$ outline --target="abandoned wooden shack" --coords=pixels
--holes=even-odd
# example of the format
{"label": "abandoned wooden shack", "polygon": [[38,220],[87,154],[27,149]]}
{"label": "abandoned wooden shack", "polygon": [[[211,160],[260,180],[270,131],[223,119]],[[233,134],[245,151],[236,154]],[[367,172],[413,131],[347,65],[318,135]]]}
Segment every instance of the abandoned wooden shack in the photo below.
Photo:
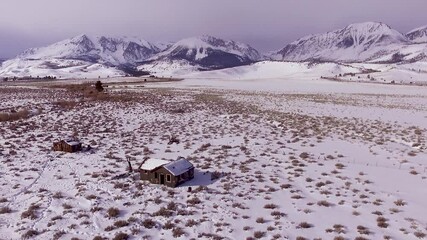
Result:
{"label": "abandoned wooden shack", "polygon": [[140,171],[140,180],[146,180],[154,184],[165,185],[169,187],[175,187],[185,182],[194,178],[194,168],[193,164],[184,158],[179,158],[174,161],[169,161],[157,159],[149,158],[143,162],[139,169]]}
{"label": "abandoned wooden shack", "polygon": [[60,151],[67,152],[71,153],[81,151],[82,149],[82,143],[75,139],[66,139],[68,140],[63,140],[56,142],[53,143],[53,150],[56,151]]}

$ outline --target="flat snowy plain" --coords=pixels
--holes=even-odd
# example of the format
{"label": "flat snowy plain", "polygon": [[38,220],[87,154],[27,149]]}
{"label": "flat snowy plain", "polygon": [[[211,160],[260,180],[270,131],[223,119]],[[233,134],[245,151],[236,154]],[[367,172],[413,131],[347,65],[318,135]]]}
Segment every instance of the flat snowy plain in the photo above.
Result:
{"label": "flat snowy plain", "polygon": [[[17,121],[0,123],[0,239],[121,239],[126,235],[131,239],[406,239],[427,239],[427,156],[426,152],[427,106],[427,87],[416,86],[328,81],[308,72],[283,78],[258,79],[252,76],[228,78],[229,73],[223,71],[219,74],[206,73],[190,76],[180,82],[110,84],[107,97],[89,98],[70,86],[36,84],[28,86],[0,85],[0,109],[30,109],[35,116]],[[183,156],[191,160],[197,169],[195,179],[175,189],[154,185],[138,180],[138,174],[117,180],[113,177],[126,172],[126,158],[130,156],[135,168],[140,164],[144,155],[167,160]],[[94,152],[60,153],[51,151],[52,142],[74,133],[86,144],[92,144]],[[180,144],[167,145],[169,135],[178,136]]]}

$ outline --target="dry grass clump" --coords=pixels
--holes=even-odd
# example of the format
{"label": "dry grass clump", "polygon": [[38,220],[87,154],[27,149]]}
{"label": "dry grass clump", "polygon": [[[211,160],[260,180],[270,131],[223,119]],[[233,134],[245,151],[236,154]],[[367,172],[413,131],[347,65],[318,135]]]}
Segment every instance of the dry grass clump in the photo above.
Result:
{"label": "dry grass clump", "polygon": [[194,197],[191,199],[187,200],[187,203],[193,205],[200,204],[201,202],[201,201],[198,197]]}
{"label": "dry grass clump", "polygon": [[176,238],[181,237],[181,236],[186,234],[184,230],[183,229],[179,227],[175,227],[174,229],[173,227],[172,234],[173,232],[173,237],[175,237]]}
{"label": "dry grass clump", "polygon": [[297,236],[296,239],[297,240],[309,240],[306,238],[301,236]]}
{"label": "dry grass clump", "polygon": [[360,236],[358,236],[353,239],[355,240],[368,240],[370,239]]}
{"label": "dry grass clump", "polygon": [[119,216],[120,214],[120,210],[118,208],[110,207],[107,211],[107,213],[108,217],[113,218],[115,218]]}
{"label": "dry grass clump", "polygon": [[404,200],[400,199],[395,201],[394,200],[394,204],[397,206],[405,206],[406,204],[406,202]]}
{"label": "dry grass clump", "polygon": [[155,227],[156,223],[151,219],[144,219],[146,220],[142,221],[142,224],[145,228],[150,229],[154,227]]}
{"label": "dry grass clump", "polygon": [[129,239],[129,235],[125,233],[121,232],[117,233],[114,237],[113,240],[125,240]]}
{"label": "dry grass clump", "polygon": [[254,238],[259,239],[259,238],[263,238],[266,234],[266,233],[261,231],[257,231],[255,232],[254,233]]}
{"label": "dry grass clump", "polygon": [[30,206],[26,211],[22,212],[21,216],[21,220],[22,219],[26,218],[31,219],[33,220],[37,218],[36,210],[40,208],[40,206],[38,205],[34,205],[34,204]]}
{"label": "dry grass clump", "polygon": [[414,234],[417,238],[422,239],[426,237],[427,236],[426,233],[419,231],[415,232],[414,233]]}
{"label": "dry grass clump", "polygon": [[25,119],[29,117],[30,116],[30,112],[26,109],[25,109],[14,112],[9,113],[1,112],[0,113],[0,122],[12,121],[16,121],[21,119]]}
{"label": "dry grass clump", "polygon": [[297,227],[299,229],[305,229],[313,227],[313,225],[307,222],[302,222],[298,224]]}
{"label": "dry grass clump", "polygon": [[55,240],[59,240],[62,236],[66,234],[66,232],[62,230],[60,231],[55,232],[55,234],[54,234],[52,239]]}
{"label": "dry grass clump", "polygon": [[336,236],[336,238],[335,236],[333,240],[343,240],[347,239],[341,236]]}
{"label": "dry grass clump", "polygon": [[157,216],[170,217],[174,215],[174,212],[164,207],[161,207],[157,212],[153,213],[153,216]]}
{"label": "dry grass clump", "polygon": [[191,227],[196,226],[200,224],[201,223],[193,219],[189,219],[185,224],[186,227]]}
{"label": "dry grass clump", "polygon": [[114,226],[118,228],[124,227],[129,225],[129,222],[124,220],[119,220],[115,222],[114,221]]}
{"label": "dry grass clump", "polygon": [[0,210],[0,214],[5,214],[13,212],[12,211],[12,209],[6,206],[7,207],[1,207]]}
{"label": "dry grass clump", "polygon": [[62,207],[67,210],[74,208],[69,204],[65,203],[61,205],[63,206]]}
{"label": "dry grass clump", "polygon": [[78,102],[74,101],[61,100],[61,101],[54,102],[53,105],[56,106],[57,106],[63,109],[71,109],[75,107],[76,105],[77,107]]}
{"label": "dry grass clump", "polygon": [[63,198],[63,194],[60,192],[55,192],[52,197],[56,199],[60,199]]}
{"label": "dry grass clump", "polygon": [[380,216],[380,217],[377,218],[377,226],[383,228],[387,228],[389,225],[387,221],[389,221],[385,218]]}
{"label": "dry grass clump", "polygon": [[172,229],[176,226],[175,225],[173,222],[169,221],[168,221],[163,225],[163,229],[170,230],[168,229]]}
{"label": "dry grass clump", "polygon": [[269,209],[276,209],[278,206],[275,204],[266,204],[264,207],[264,208]]}
{"label": "dry grass clump", "polygon": [[32,239],[36,236],[39,235],[39,232],[35,230],[31,229],[30,229],[21,236],[22,239]]}
{"label": "dry grass clump", "polygon": [[318,206],[329,207],[333,206],[333,204],[325,200],[321,200],[323,201],[318,201],[317,204]]}

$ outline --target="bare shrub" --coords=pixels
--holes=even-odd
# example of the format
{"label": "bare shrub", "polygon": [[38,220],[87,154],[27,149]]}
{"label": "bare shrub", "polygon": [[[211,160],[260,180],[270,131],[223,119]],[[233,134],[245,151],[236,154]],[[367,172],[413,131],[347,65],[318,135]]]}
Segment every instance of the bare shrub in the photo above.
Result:
{"label": "bare shrub", "polygon": [[356,236],[354,240],[368,240],[370,239],[360,236],[357,237]]}
{"label": "bare shrub", "polygon": [[397,206],[405,206],[406,204],[406,202],[404,200],[400,199],[395,201],[394,200],[394,204]]}
{"label": "bare shrub", "polygon": [[142,225],[146,228],[150,229],[154,227],[155,227],[156,224],[153,220],[149,219],[144,219],[146,220],[142,221]]}
{"label": "bare shrub", "polygon": [[377,226],[382,228],[386,228],[390,225],[387,223],[387,219],[383,217],[378,217],[377,220]]}
{"label": "bare shrub", "polygon": [[264,208],[269,209],[276,209],[278,206],[274,204],[266,204],[264,207]]}
{"label": "bare shrub", "polygon": [[426,233],[419,231],[415,232],[414,233],[414,234],[417,238],[422,239],[426,237],[427,236]]}
{"label": "bare shrub", "polygon": [[170,221],[168,221],[164,224],[163,229],[164,229],[168,230],[174,228],[175,226],[175,224]]}
{"label": "bare shrub", "polygon": [[28,110],[24,109],[17,112],[8,113],[0,112],[0,122],[12,121],[16,121],[21,119],[25,119],[29,117],[30,116],[30,112]]}
{"label": "bare shrub", "polygon": [[127,221],[123,220],[119,220],[115,222],[114,221],[114,226],[118,228],[124,227],[129,225],[129,223]]}
{"label": "bare shrub", "polygon": [[213,181],[217,179],[221,178],[222,174],[221,172],[215,171],[211,173],[211,181]]}
{"label": "bare shrub", "polygon": [[11,213],[12,212],[12,208],[11,210],[10,208],[6,206],[7,207],[1,207],[0,210],[0,214],[4,214]]}
{"label": "bare shrub", "polygon": [[187,203],[193,205],[200,204],[201,202],[202,201],[198,198],[196,197],[192,197],[194,198],[187,200]]}
{"label": "bare shrub", "polygon": [[104,231],[108,232],[112,231],[116,229],[114,226],[110,225],[111,226],[106,226],[108,227],[104,228]]}
{"label": "bare shrub", "polygon": [[313,227],[313,225],[307,222],[302,222],[298,224],[297,227],[297,228],[301,228],[304,229]]}
{"label": "bare shrub", "polygon": [[62,206],[63,208],[68,210],[74,208],[72,206],[66,203],[65,202]]}
{"label": "bare shrub", "polygon": [[177,238],[183,236],[181,235],[185,235],[186,234],[184,230],[183,229],[179,227],[175,227],[172,231],[173,235],[173,237]]}
{"label": "bare shrub", "polygon": [[57,106],[64,109],[71,109],[75,107],[78,103],[74,101],[61,100],[61,101],[54,102],[53,105]]}
{"label": "bare shrub", "polygon": [[254,233],[254,238],[259,239],[259,238],[263,238],[266,234],[266,233],[261,231],[257,231],[255,232]]}
{"label": "bare shrub", "polygon": [[193,219],[191,219],[187,221],[185,225],[187,227],[191,227],[199,225],[199,222]]}
{"label": "bare shrub", "polygon": [[54,193],[52,197],[58,199],[59,199],[63,198],[63,194],[60,192],[56,192],[55,195]]}
{"label": "bare shrub", "polygon": [[329,207],[333,206],[333,204],[325,200],[321,200],[323,201],[318,201],[317,204],[318,206]]}
{"label": "bare shrub", "polygon": [[66,232],[62,230],[60,231],[54,233],[56,234],[54,234],[52,239],[55,240],[59,240],[62,236],[66,234]]}
{"label": "bare shrub", "polygon": [[27,210],[21,213],[21,219],[26,218],[28,218],[33,220],[37,218],[37,215],[35,211],[41,206],[37,205],[31,205]]}
{"label": "bare shrub", "polygon": [[260,217],[256,219],[256,222],[259,223],[265,223],[265,219],[261,217]]}
{"label": "bare shrub", "polygon": [[129,239],[129,235],[125,233],[121,232],[117,233],[114,237],[113,240],[125,240]]}
{"label": "bare shrub", "polygon": [[157,212],[153,213],[154,216],[158,216],[169,217],[173,216],[174,212],[169,210],[164,207],[161,207]]}
{"label": "bare shrub", "polygon": [[23,240],[24,239],[32,239],[36,236],[39,235],[39,232],[35,230],[31,229],[29,230],[21,236]]}
{"label": "bare shrub", "polygon": [[107,211],[108,216],[111,218],[115,218],[119,216],[120,214],[120,210],[118,208],[110,207]]}

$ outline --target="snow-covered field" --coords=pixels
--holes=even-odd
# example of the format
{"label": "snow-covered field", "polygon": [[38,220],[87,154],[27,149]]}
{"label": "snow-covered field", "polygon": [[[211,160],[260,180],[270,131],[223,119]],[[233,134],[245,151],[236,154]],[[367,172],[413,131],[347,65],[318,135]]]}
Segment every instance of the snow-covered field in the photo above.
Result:
{"label": "snow-covered field", "polygon": [[[328,81],[315,76],[328,72],[335,74],[336,65],[331,67],[313,68],[292,77],[291,65],[284,73],[291,73],[286,79],[273,74],[260,80],[250,74],[234,72],[200,73],[180,82],[110,85],[108,97],[84,98],[81,92],[48,87],[38,84],[36,88],[0,86],[0,109],[20,108],[39,109],[33,117],[11,122],[0,122],[0,239],[121,239],[119,233],[123,233],[131,239],[413,239],[427,239],[427,156],[426,152],[427,106],[427,92],[425,87]],[[163,159],[175,159],[179,156],[188,157],[196,167],[195,179],[175,189],[154,185],[138,180],[138,175],[119,179],[113,177],[126,172],[126,158],[130,157],[137,167],[145,156]],[[94,152],[62,153],[50,151],[53,141],[73,134],[94,148]],[[167,145],[169,135],[177,135],[180,144]],[[270,65],[263,72],[274,72]],[[353,72],[352,66],[343,70]],[[262,65],[249,66],[263,69]]]}

